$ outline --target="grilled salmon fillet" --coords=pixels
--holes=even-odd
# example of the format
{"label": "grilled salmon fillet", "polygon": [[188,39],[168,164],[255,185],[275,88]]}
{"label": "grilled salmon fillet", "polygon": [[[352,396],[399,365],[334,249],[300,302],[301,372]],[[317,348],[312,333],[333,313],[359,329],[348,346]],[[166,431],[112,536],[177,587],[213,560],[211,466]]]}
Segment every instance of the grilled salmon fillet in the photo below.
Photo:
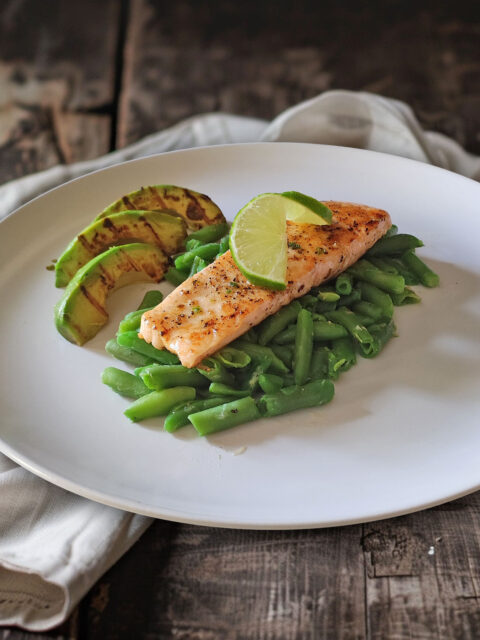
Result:
{"label": "grilled salmon fillet", "polygon": [[272,290],[250,284],[237,267],[229,250],[200,272],[185,281],[171,293],[155,308],[143,314],[139,336],[159,349],[165,348],[177,354],[182,364],[187,367],[195,367],[206,357],[214,353],[294,299],[305,294],[312,288],[336,276],[358,260],[392,226],[389,214],[382,210],[363,205],[339,202],[325,202],[333,213],[332,225],[299,224],[287,222],[288,255],[287,266],[287,288],[282,291]]}

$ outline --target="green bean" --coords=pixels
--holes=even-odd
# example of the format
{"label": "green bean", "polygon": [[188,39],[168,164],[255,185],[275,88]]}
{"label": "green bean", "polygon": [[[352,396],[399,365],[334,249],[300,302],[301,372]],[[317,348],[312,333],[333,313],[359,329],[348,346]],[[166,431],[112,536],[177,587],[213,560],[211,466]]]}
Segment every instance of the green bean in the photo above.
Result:
{"label": "green bean", "polygon": [[376,323],[378,321],[367,315],[356,314],[358,322],[362,325],[368,328],[371,325]]}
{"label": "green bean", "polygon": [[221,362],[214,357],[207,357],[201,363],[200,367],[197,367],[197,371],[202,375],[212,382],[220,382],[226,384],[234,384],[234,377],[224,366]]}
{"label": "green bean", "polygon": [[394,224],[392,224],[390,228],[386,233],[384,237],[390,237],[397,234],[398,232],[398,226]]}
{"label": "green bean", "polygon": [[285,365],[288,369],[292,369],[293,355],[294,350],[293,345],[280,345],[272,344],[270,348],[271,348],[274,353]]}
{"label": "green bean", "polygon": [[413,290],[406,286],[404,290],[401,294],[392,294],[392,300],[395,306],[404,306],[410,304],[416,304],[421,302],[420,296]]}
{"label": "green bean", "polygon": [[336,291],[340,294],[345,296],[350,294],[352,292],[353,284],[351,275],[347,272],[343,272],[336,278],[335,285]]}
{"label": "green bean", "polygon": [[361,294],[358,288],[354,288],[349,295],[341,296],[336,306],[338,308],[345,306],[350,306],[361,299]]}
{"label": "green bean", "polygon": [[186,251],[190,251],[204,244],[203,242],[195,238],[188,238],[185,244]]}
{"label": "green bean", "polygon": [[315,380],[303,386],[292,386],[284,388],[273,394],[267,394],[261,397],[258,401],[261,414],[268,417],[275,416],[300,409],[313,407],[322,405],[332,400],[334,393],[334,385],[329,379],[322,379],[320,380]]}
{"label": "green bean", "polygon": [[261,374],[258,379],[260,387],[264,393],[274,393],[280,390],[284,386],[284,381],[282,377],[274,374]]}
{"label": "green bean", "polygon": [[164,429],[171,433],[176,431],[180,428],[189,424],[188,415],[196,413],[225,403],[225,396],[219,397],[212,397],[179,404],[174,407],[168,414],[164,423]]}
{"label": "green bean", "polygon": [[216,395],[221,396],[245,397],[251,395],[250,389],[236,389],[233,387],[222,383],[216,382],[212,382],[209,387],[209,392]]}
{"label": "green bean", "polygon": [[137,310],[147,310],[152,308],[160,304],[163,300],[163,295],[161,291],[157,290],[151,290],[146,292]]}
{"label": "green bean", "polygon": [[295,337],[294,360],[294,377],[296,385],[301,385],[305,383],[308,378],[313,346],[313,322],[312,315],[307,309],[302,309],[298,314]]}
{"label": "green bean", "polygon": [[185,387],[181,386],[159,391],[153,391],[135,401],[124,411],[124,415],[134,422],[137,422],[152,417],[166,415],[176,406],[181,403],[185,403],[195,398],[196,390],[192,387]]}
{"label": "green bean", "polygon": [[103,372],[101,378],[102,382],[111,388],[117,393],[125,397],[132,398],[139,398],[150,393],[150,391],[141,380],[132,374],[114,367],[107,367]]}
{"label": "green bean", "polygon": [[243,368],[247,366],[251,361],[251,357],[245,352],[240,350],[233,347],[227,346],[222,349],[216,353],[215,357],[219,360],[228,368]]}
{"label": "green bean", "polygon": [[174,267],[170,267],[166,272],[164,278],[169,282],[175,286],[178,286],[188,278],[188,273],[179,270]]}
{"label": "green bean", "polygon": [[366,358],[372,358],[378,355],[388,341],[396,332],[396,328],[394,323],[391,321],[388,323],[382,323],[369,326],[369,329],[374,339],[373,348],[367,351],[363,350],[363,345],[360,345],[360,354]]}
{"label": "green bean", "polygon": [[132,349],[162,364],[178,364],[179,360],[176,355],[166,350],[161,350],[157,349],[150,344],[139,338],[136,331],[130,331],[119,334],[117,337],[118,344]]}
{"label": "green bean", "polygon": [[162,302],[163,298],[163,294],[159,291],[155,290],[151,290],[146,293],[140,305],[136,310],[126,314],[119,325],[118,333],[122,333],[126,331],[136,331],[140,328],[141,320],[143,313],[150,310]]}
{"label": "green bean", "polygon": [[154,362],[153,359],[129,348],[119,345],[115,339],[110,339],[105,346],[105,351],[110,355],[120,360],[139,367],[141,366],[145,366]]}
{"label": "green bean", "polygon": [[[313,321],[313,335],[314,341],[322,341],[334,339],[346,336],[348,333],[346,329],[342,326],[326,320]],[[280,345],[289,344],[294,342],[296,329],[295,325],[292,325],[276,336],[274,342]]]}
{"label": "green bean", "polygon": [[423,246],[423,242],[414,236],[407,234],[397,234],[382,238],[368,251],[367,256],[399,255],[410,249],[414,249]]}
{"label": "green bean", "polygon": [[189,274],[189,277],[191,277],[202,270],[203,269],[208,265],[208,262],[206,261],[202,258],[196,255],[192,263]]}
{"label": "green bean", "polygon": [[353,305],[352,310],[358,315],[363,316],[367,316],[371,318],[375,321],[381,320],[383,316],[383,312],[381,308],[376,305],[372,303],[367,301],[362,300]]}
{"label": "green bean", "polygon": [[[373,256],[369,256],[369,262],[375,267],[387,273],[394,275],[398,275],[399,273],[398,268],[394,266],[391,262],[389,262],[384,258],[377,257]],[[399,274],[402,275],[404,274]]]}
{"label": "green bean", "polygon": [[322,302],[334,302],[336,303],[340,298],[340,294],[334,291],[322,290],[321,289],[318,293],[317,298]]}
{"label": "green bean", "polygon": [[337,380],[339,377],[341,372],[340,370],[341,366],[344,362],[344,359],[339,360],[337,356],[333,352],[331,349],[326,349],[327,355],[327,377],[333,380]]}
{"label": "green bean", "polygon": [[143,313],[150,309],[140,309],[126,314],[120,323],[119,322],[118,333],[122,333],[126,331],[137,331],[139,330]]}
{"label": "green bean", "polygon": [[204,387],[208,386],[208,380],[195,369],[190,369],[180,365],[168,365],[152,364],[135,371],[149,389],[158,391],[168,388],[179,386]]}
{"label": "green bean", "polygon": [[177,256],[174,262],[176,268],[180,270],[190,269],[196,255],[208,261],[213,259],[217,255],[219,247],[218,243],[212,243],[208,244],[205,244],[192,250]]}
{"label": "green bean", "polygon": [[336,372],[344,372],[351,368],[356,362],[356,355],[354,349],[352,340],[349,336],[345,338],[342,338],[332,341],[331,345],[331,349],[336,361],[334,365],[333,365]]}
{"label": "green bean", "polygon": [[229,236],[227,235],[220,240],[219,245],[219,250],[217,256],[218,257],[224,254],[229,248]]}
{"label": "green bean", "polygon": [[255,420],[261,417],[254,398],[246,397],[189,415],[189,419],[200,436],[204,436],[239,425],[240,424]]}
{"label": "green bean", "polygon": [[234,344],[236,348],[238,348],[246,352],[252,359],[252,361],[257,361],[267,357],[271,357],[271,364],[270,366],[271,372],[281,375],[287,372],[288,368],[286,366],[275,354],[269,347],[261,345],[250,343],[243,340],[237,340]]}
{"label": "green bean", "polygon": [[396,269],[398,273],[404,277],[405,283],[408,286],[420,284],[420,279],[410,270],[406,266],[401,260],[400,258],[385,256],[382,257],[382,261]]}
{"label": "green bean", "polygon": [[290,324],[295,321],[302,307],[300,303],[296,300],[281,308],[274,314],[263,321],[259,327],[258,343],[261,345],[265,345],[270,342],[273,338]]}
{"label": "green bean", "polygon": [[337,305],[336,301],[323,302],[325,301],[318,301],[315,308],[316,312],[325,312],[330,311],[335,309]]}
{"label": "green bean", "polygon": [[268,354],[265,355],[257,359],[253,362],[252,366],[238,377],[238,383],[244,388],[248,389],[251,395],[257,388],[259,383],[259,379],[261,375],[269,370],[272,362],[272,357]]}
{"label": "green bean", "polygon": [[349,268],[349,272],[358,280],[369,283],[388,293],[401,293],[405,286],[405,282],[403,276],[387,273],[378,269],[364,260],[360,260]]}
{"label": "green bean", "polygon": [[439,276],[432,270],[412,251],[407,251],[401,258],[402,262],[412,271],[417,275],[423,285],[430,288],[437,287],[439,284]]}
{"label": "green bean", "polygon": [[315,309],[319,301],[319,300],[316,296],[308,294],[305,295],[298,299],[299,304],[304,308],[311,310]]}
{"label": "green bean", "polygon": [[198,230],[194,231],[188,236],[188,240],[194,239],[200,241],[204,244],[216,242],[218,240],[228,233],[229,227],[228,223],[225,222],[206,226]]}
{"label": "green bean", "polygon": [[313,350],[309,377],[313,380],[324,378],[328,377],[328,366],[329,360],[328,356],[329,350],[326,346],[320,346],[322,347],[317,347]]}
{"label": "green bean", "polygon": [[394,307],[392,300],[390,296],[373,285],[365,282],[360,282],[358,286],[361,294],[361,298],[376,305],[382,309],[383,315],[383,319],[390,320],[393,315]]}
{"label": "green bean", "polygon": [[241,336],[241,339],[251,343],[256,344],[258,343],[258,337],[256,329],[253,326],[251,329]]}
{"label": "green bean", "polygon": [[357,342],[363,345],[366,352],[370,348],[374,341],[368,329],[360,323],[358,316],[347,309],[342,309],[330,312],[326,315],[329,319],[345,327],[350,334],[355,340]]}

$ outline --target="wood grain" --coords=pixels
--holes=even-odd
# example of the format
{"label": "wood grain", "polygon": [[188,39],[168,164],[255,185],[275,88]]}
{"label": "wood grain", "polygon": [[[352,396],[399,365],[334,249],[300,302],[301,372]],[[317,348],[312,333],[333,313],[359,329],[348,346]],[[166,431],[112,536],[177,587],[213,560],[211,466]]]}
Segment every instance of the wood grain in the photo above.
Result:
{"label": "wood grain", "polygon": [[[111,116],[94,114],[113,108],[115,76],[115,56],[119,24],[119,7],[116,1],[97,2],[93,0],[71,3],[60,0],[51,0],[47,2],[6,0],[0,13],[0,182],[49,167],[57,163],[101,155],[109,150]],[[65,118],[69,118],[69,133],[66,133]]]}
{"label": "wood grain", "polygon": [[[162,3],[151,0],[84,0],[79,4],[61,0],[3,0],[0,15],[0,182],[62,162],[82,160],[107,152],[114,137],[120,147],[194,113],[220,110],[269,118],[298,101],[334,87],[378,92],[410,102],[424,125],[446,133],[480,154],[480,28],[477,2],[440,3],[405,0],[374,0],[362,5],[351,0],[342,3],[227,1],[214,4],[205,0]],[[313,640],[322,639],[415,640],[480,639],[480,497],[478,493],[427,511],[361,526],[294,532],[237,531],[155,522],[141,540],[94,586],[67,623],[52,631],[36,634],[14,629],[0,629],[0,640],[124,640],[185,639],[200,640]],[[129,18],[124,42],[125,14]]]}
{"label": "wood grain", "polygon": [[[364,575],[363,556],[360,543],[361,527],[291,532],[268,532],[240,531],[176,525],[158,521],[145,535],[141,545],[137,545],[124,559],[125,567],[117,565],[102,579],[89,598],[89,622],[88,637],[94,639],[127,638],[130,629],[143,627],[142,637],[214,639],[283,640],[327,638],[333,637],[355,639],[364,637]],[[108,604],[99,616],[96,601],[100,593],[108,593]],[[130,602],[129,594],[133,591],[142,593]],[[118,608],[118,602],[123,602],[127,607]],[[128,574],[129,580],[122,579]]]}
{"label": "wood grain", "polygon": [[443,638],[477,639],[480,635],[480,492],[430,510],[391,520],[365,525],[362,543],[365,554],[367,577],[366,586],[368,610],[368,637],[377,640],[388,638],[393,640]]}
{"label": "wood grain", "polygon": [[451,135],[473,152],[480,153],[480,139],[477,114],[480,109],[480,28],[477,2],[460,2],[448,8],[446,3],[377,0],[362,4],[361,10],[355,2],[321,4],[312,1],[261,3],[256,0],[230,1],[212,5],[207,1],[160,3],[150,0],[132,0],[125,52],[125,62],[117,139],[118,146],[124,146],[144,135],[161,129],[195,113],[210,111],[224,111],[270,119],[289,106],[326,90],[339,88],[377,92],[409,102],[424,125]]}

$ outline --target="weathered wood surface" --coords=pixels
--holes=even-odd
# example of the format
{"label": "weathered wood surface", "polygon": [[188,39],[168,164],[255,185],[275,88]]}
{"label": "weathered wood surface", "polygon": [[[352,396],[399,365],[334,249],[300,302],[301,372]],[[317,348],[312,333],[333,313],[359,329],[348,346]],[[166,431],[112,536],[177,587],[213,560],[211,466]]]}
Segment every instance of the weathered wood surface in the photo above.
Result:
{"label": "weathered wood surface", "polygon": [[163,3],[152,0],[132,0],[127,35],[123,88],[117,137],[118,146],[123,146],[144,135],[160,129],[195,113],[219,110],[269,119],[291,105],[329,89],[339,88],[377,92],[405,101],[412,105],[424,126],[450,134],[473,152],[480,153],[478,114],[480,110],[480,27],[477,2],[446,3],[372,0],[368,3],[344,2],[327,3],[279,0],[267,3],[256,0],[230,0],[213,4],[204,0]]}
{"label": "weathered wood surface", "polygon": [[[410,102],[424,125],[453,136],[472,151],[480,153],[480,28],[477,2],[437,3],[393,0],[356,3],[225,1],[220,3],[141,0],[69,2],[65,0],[0,0],[0,182],[65,161],[70,162],[96,156],[200,111],[219,110],[270,118],[293,103],[333,87],[377,91]],[[157,521],[137,544],[92,589],[66,624],[50,633],[33,634],[14,629],[0,629],[0,640],[58,639],[63,640],[145,640],[174,638],[202,640],[367,639],[383,640],[480,638],[480,497],[479,493],[431,510],[391,520],[342,528],[294,532],[264,532],[211,529]]]}
{"label": "weathered wood surface", "polygon": [[63,0],[49,0],[45,3],[34,0],[2,0],[0,14],[0,183],[59,163],[91,158],[105,153],[110,149],[111,117],[101,113],[113,109],[115,93],[115,62],[119,23],[119,6],[116,0],[71,2]]}

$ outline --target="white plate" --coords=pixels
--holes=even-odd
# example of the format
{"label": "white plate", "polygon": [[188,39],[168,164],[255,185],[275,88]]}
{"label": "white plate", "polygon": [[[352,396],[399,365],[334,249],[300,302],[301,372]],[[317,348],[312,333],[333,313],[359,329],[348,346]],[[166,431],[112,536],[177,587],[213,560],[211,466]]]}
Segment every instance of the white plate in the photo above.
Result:
{"label": "white plate", "polygon": [[[1,451],[34,473],[72,491],[110,505],[171,520],[220,526],[262,528],[298,528],[353,523],[414,511],[480,488],[480,347],[480,208],[480,184],[443,170],[396,157],[357,150],[314,145],[273,143],[225,146],[169,153],[123,164],[71,182],[27,204],[0,225],[0,255]],[[336,398],[328,406],[249,424],[201,440],[187,427],[174,436],[162,431],[156,419],[142,425],[131,424],[121,413],[128,403],[99,382],[103,367],[117,364],[102,351],[124,313],[134,308],[148,285],[130,286],[112,296],[110,324],[82,349],[65,341],[54,329],[52,308],[60,295],[46,266],[60,253],[69,240],[108,203],[139,186],[160,183],[180,184],[209,194],[230,219],[243,204],[260,192],[294,189],[325,199],[352,201],[387,209],[402,231],[418,235],[427,245],[419,252],[441,276],[441,288],[431,290],[421,288],[422,304],[395,310],[400,337],[392,341],[377,359],[363,360],[336,383]]]}

